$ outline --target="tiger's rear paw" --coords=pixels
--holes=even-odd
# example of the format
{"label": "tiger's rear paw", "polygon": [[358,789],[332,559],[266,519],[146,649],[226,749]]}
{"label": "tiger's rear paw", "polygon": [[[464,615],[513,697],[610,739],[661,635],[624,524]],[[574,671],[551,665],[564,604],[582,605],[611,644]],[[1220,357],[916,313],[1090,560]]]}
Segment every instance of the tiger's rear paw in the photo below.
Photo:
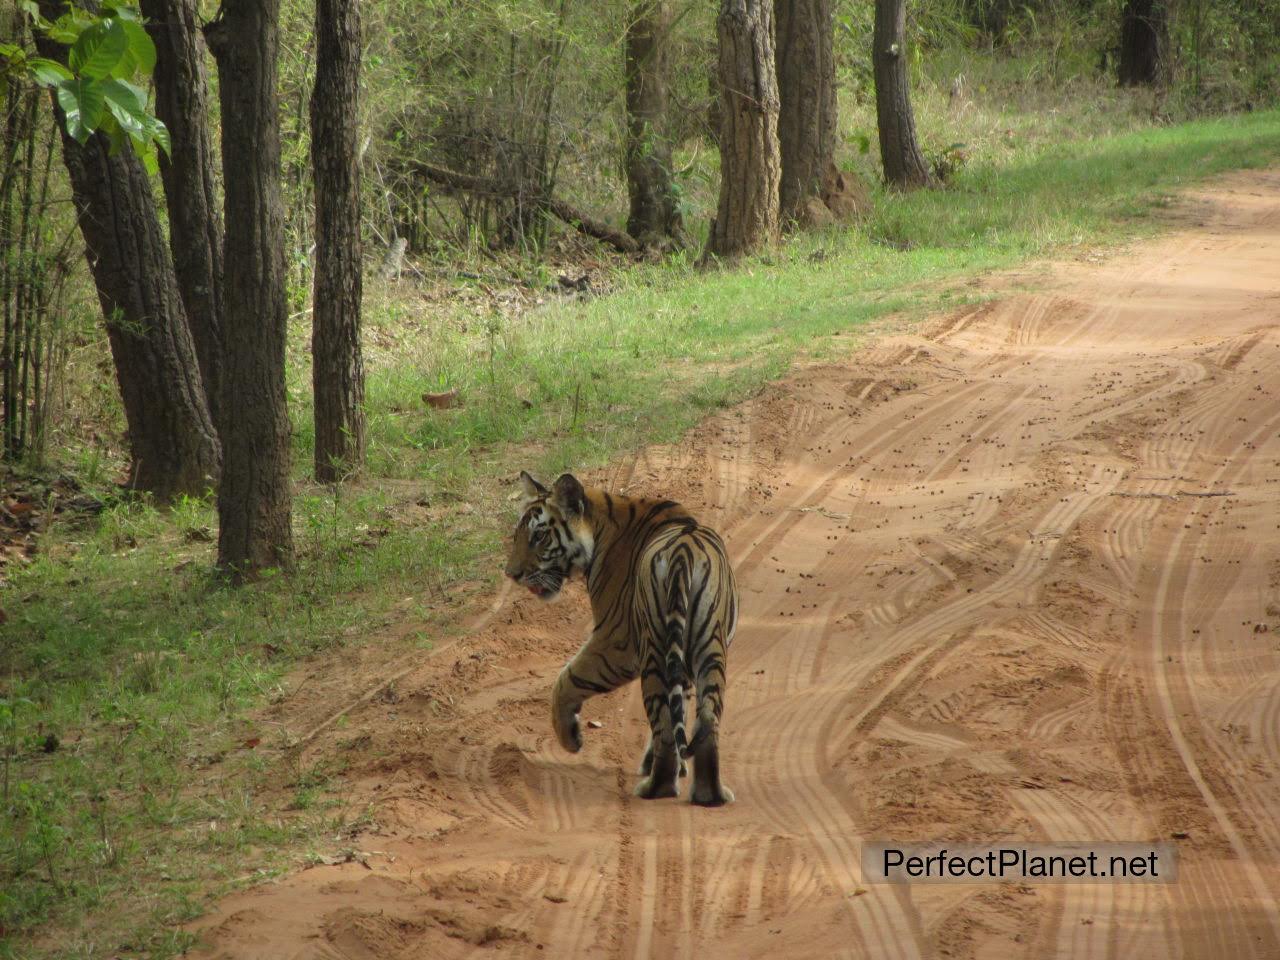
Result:
{"label": "tiger's rear paw", "polygon": [[635,796],[644,799],[655,799],[675,797],[679,796],[679,786],[676,780],[662,781],[650,776],[639,781],[634,791]]}
{"label": "tiger's rear paw", "polygon": [[[643,756],[638,772],[643,777],[647,777],[652,773],[653,761],[653,751],[652,742],[651,740]],[[678,776],[683,777],[688,776],[688,765],[685,759],[681,758],[679,762]]]}
{"label": "tiger's rear paw", "polygon": [[718,807],[733,803],[735,799],[734,794],[730,788],[725,785],[721,784],[718,789],[707,787],[698,787],[696,783],[689,799],[693,804],[708,807]]}

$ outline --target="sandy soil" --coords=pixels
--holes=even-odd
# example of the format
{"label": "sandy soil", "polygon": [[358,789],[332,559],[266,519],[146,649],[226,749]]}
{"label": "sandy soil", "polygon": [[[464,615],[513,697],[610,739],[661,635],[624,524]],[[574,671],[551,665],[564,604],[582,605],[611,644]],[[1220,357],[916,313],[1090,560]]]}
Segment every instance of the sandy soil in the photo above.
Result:
{"label": "sandy soil", "polygon": [[[233,896],[197,925],[208,937],[201,956],[224,958],[386,958],[474,956],[959,957],[1280,958],[1280,342],[1280,171],[1237,175],[1187,198],[1172,235],[1101,262],[1076,261],[1037,272],[1037,287],[877,340],[847,363],[807,369],[699,427],[680,446],[649,449],[595,477],[614,489],[679,497],[726,533],[742,586],[744,617],[731,655],[724,770],[739,802],[720,811],[630,796],[645,730],[636,687],[588,704],[587,746],[577,757],[560,752],[550,734],[546,697],[554,673],[583,637],[588,614],[580,586],[554,605],[508,592],[454,645],[403,665],[350,662],[280,707],[292,730],[313,731],[304,759],[341,758],[352,803],[371,803],[374,823],[350,841],[359,856]],[[1180,881],[1173,885],[867,885],[857,863],[862,839],[1146,840],[1180,838]]]}

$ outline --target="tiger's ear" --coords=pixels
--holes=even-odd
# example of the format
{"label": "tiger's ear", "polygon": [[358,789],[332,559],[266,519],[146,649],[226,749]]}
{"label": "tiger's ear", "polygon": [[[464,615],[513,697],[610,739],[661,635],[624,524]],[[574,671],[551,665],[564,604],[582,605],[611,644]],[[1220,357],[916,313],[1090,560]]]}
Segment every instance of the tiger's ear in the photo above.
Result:
{"label": "tiger's ear", "polygon": [[585,509],[585,491],[580,482],[571,474],[566,473],[560,476],[556,481],[553,488],[553,496],[556,503],[561,509],[570,514],[581,514]]}
{"label": "tiger's ear", "polygon": [[525,471],[521,471],[519,478],[520,487],[517,492],[522,508],[535,500],[547,495],[548,490]]}

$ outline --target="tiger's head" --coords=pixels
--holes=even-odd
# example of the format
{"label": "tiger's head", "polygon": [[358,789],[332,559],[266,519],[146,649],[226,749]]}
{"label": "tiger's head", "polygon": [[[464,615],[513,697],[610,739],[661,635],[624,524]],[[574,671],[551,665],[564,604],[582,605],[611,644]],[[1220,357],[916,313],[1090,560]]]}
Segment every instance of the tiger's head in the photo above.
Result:
{"label": "tiger's head", "polygon": [[520,477],[522,504],[522,514],[513,534],[509,556],[505,569],[506,575],[542,599],[549,600],[555,597],[575,569],[585,570],[593,556],[594,540],[591,527],[585,517],[586,495],[581,483],[571,474],[563,474],[549,490],[524,471]]}

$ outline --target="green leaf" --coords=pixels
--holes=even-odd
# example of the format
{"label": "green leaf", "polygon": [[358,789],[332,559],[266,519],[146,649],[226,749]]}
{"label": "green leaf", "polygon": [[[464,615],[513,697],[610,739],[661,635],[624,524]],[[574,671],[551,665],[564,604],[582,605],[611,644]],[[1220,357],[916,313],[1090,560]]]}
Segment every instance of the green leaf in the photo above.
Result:
{"label": "green leaf", "polygon": [[115,103],[134,117],[141,121],[147,117],[147,94],[143,89],[125,80],[112,78],[101,82],[102,93],[109,103]]}
{"label": "green leaf", "polygon": [[73,74],[63,65],[55,61],[42,58],[33,58],[30,62],[30,67],[36,82],[43,86],[55,86],[65,80],[73,79]]}
{"label": "green leaf", "polygon": [[48,36],[59,43],[68,46],[72,45],[78,40],[81,31],[74,27],[65,25],[53,24],[46,31]]}
{"label": "green leaf", "polygon": [[86,30],[98,24],[98,20],[82,10],[72,9],[58,18],[55,22],[47,25],[46,30],[49,37],[65,45],[70,46],[74,45]]}
{"label": "green leaf", "polygon": [[110,77],[120,62],[127,55],[129,48],[129,38],[122,24],[118,21],[107,19],[84,30],[71,48],[69,64],[73,71],[82,76],[100,80]]}
{"label": "green leaf", "polygon": [[150,139],[162,149],[167,156],[171,156],[171,141],[169,131],[162,121],[154,117],[148,117],[147,131]]}
{"label": "green leaf", "polygon": [[0,43],[0,56],[11,59],[22,53],[22,49],[19,45],[8,43]]}
{"label": "green leaf", "polygon": [[74,78],[69,80],[64,80],[58,84],[56,93],[58,101],[64,112],[67,132],[82,145],[89,137],[99,126],[103,119],[104,97],[101,83],[88,78]]}
{"label": "green leaf", "polygon": [[156,62],[156,51],[153,41],[142,25],[136,22],[121,20],[120,25],[124,31],[128,40],[127,54],[113,72],[113,76],[122,79],[131,78],[135,72],[139,70],[148,76],[152,73]]}
{"label": "green leaf", "polygon": [[134,22],[140,24],[142,21],[142,16],[137,6],[122,2],[107,2],[102,5],[102,9],[111,13],[111,15],[121,20]]}
{"label": "green leaf", "polygon": [[146,110],[146,95],[143,90],[126,81],[118,79],[110,79],[101,82],[100,86],[108,109],[122,130],[135,140],[141,139],[146,140],[147,124],[150,119]]}
{"label": "green leaf", "polygon": [[129,138],[110,113],[105,113],[100,130],[108,139],[110,147],[108,155],[115,156],[128,145]]}

